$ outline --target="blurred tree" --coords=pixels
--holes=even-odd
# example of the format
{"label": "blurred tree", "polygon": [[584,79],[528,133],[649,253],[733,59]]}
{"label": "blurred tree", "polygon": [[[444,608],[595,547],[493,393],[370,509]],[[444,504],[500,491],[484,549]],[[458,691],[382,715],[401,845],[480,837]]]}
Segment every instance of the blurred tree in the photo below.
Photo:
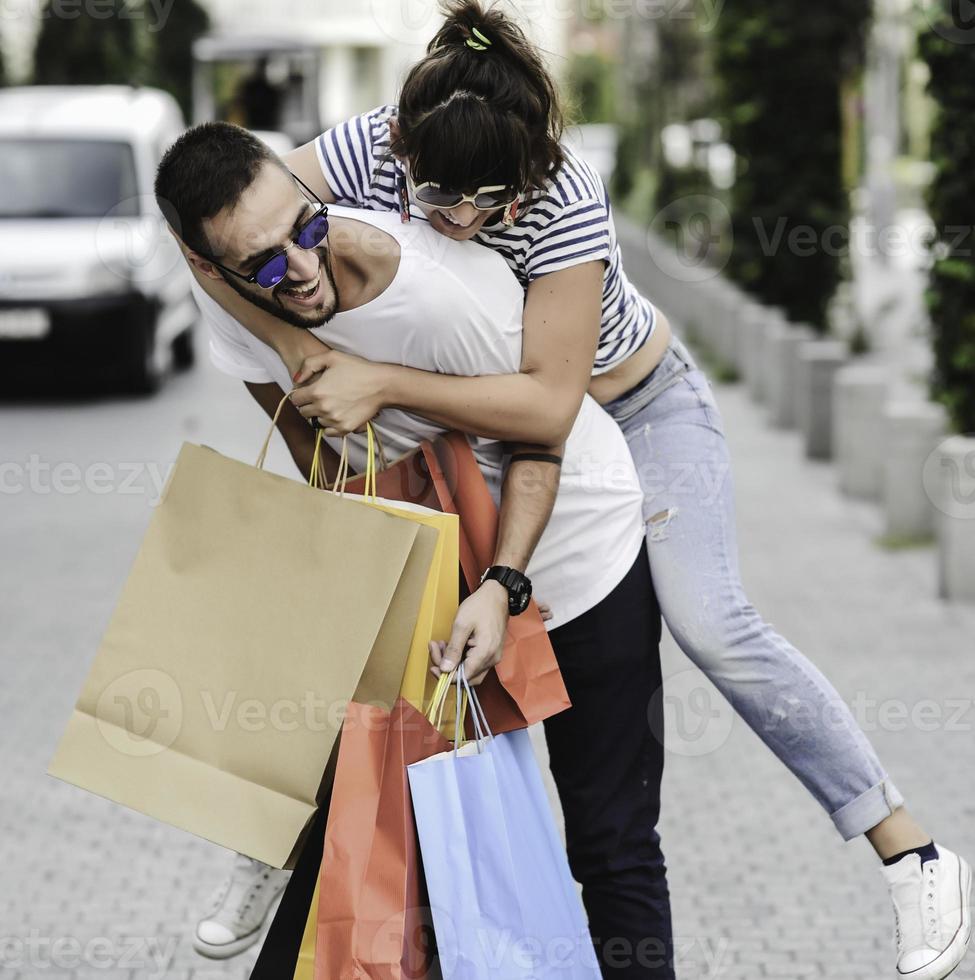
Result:
{"label": "blurred tree", "polygon": [[717,22],[715,61],[727,138],[737,154],[737,179],[731,195],[734,242],[728,267],[729,274],[759,299],[785,309],[792,319],[826,330],[828,305],[842,277],[850,214],[848,191],[844,185],[843,103],[850,81],[862,71],[866,31],[871,17],[872,0],[833,0],[828,4],[810,4],[793,0],[736,0],[725,6]]}
{"label": "blurred tree", "polygon": [[178,101],[186,118],[190,120],[192,113],[193,41],[209,29],[210,19],[207,11],[194,0],[179,0],[178,15],[172,15],[164,19],[150,38],[151,47],[149,80],[151,84],[169,91]]}
{"label": "blurred tree", "polygon": [[99,0],[98,6],[91,4],[66,5],[46,0],[41,16],[41,25],[34,52],[34,84],[128,84],[140,81],[142,77],[142,49],[140,25],[145,21],[136,15],[139,9],[129,0]]}
{"label": "blurred tree", "polygon": [[975,226],[975,202],[971,190],[972,174],[975,170],[975,131],[972,126],[975,98],[972,76],[975,65],[975,47],[952,19],[952,0],[938,0],[927,13],[934,21],[922,35],[920,49],[930,69],[929,91],[939,107],[931,138],[931,153],[936,172],[928,193],[928,206],[935,229],[934,256],[927,297],[932,327],[935,361],[932,383],[934,396],[945,405],[957,430],[966,433],[975,432],[975,262],[972,237]]}
{"label": "blurred tree", "polygon": [[623,23],[623,50],[617,87],[620,94],[616,114],[619,130],[618,156],[612,191],[640,221],[649,220],[658,209],[669,207],[677,198],[702,191],[700,171],[670,168],[661,151],[661,132],[669,123],[682,123],[711,113],[713,106],[713,75],[710,64],[710,32],[697,16],[649,16],[635,4],[629,16]]}
{"label": "blurred tree", "polygon": [[[628,204],[642,178],[648,173],[652,176],[655,150],[654,133],[659,133],[660,126],[656,111],[657,103],[654,93],[652,66],[657,56],[656,32],[632,14],[621,39],[622,52],[617,89],[618,100],[614,116],[618,132],[617,159],[613,174],[611,189],[614,197],[622,204]],[[650,216],[639,214],[641,220]]]}
{"label": "blurred tree", "polygon": [[615,82],[616,76],[614,64],[609,58],[599,52],[575,53],[570,62],[567,82],[572,95],[574,123],[602,123],[614,121],[616,100]]}

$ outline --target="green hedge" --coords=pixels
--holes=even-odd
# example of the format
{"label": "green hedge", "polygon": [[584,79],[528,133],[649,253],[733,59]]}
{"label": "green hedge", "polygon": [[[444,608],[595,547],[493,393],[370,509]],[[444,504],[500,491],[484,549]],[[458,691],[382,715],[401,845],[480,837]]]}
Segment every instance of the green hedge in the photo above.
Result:
{"label": "green hedge", "polygon": [[734,0],[726,5],[717,21],[715,63],[727,137],[738,157],[738,175],[731,197],[733,241],[728,274],[760,300],[784,308],[792,318],[826,331],[828,305],[843,276],[850,214],[848,192],[843,181],[843,116],[840,103],[846,81],[857,74],[862,63],[864,39],[871,12],[871,0],[830,0],[829,4],[800,3],[795,0]]}
{"label": "green hedge", "polygon": [[[673,206],[673,195],[695,192],[685,188],[687,174],[671,172],[663,156],[660,138],[663,127],[714,114],[713,74],[709,59],[712,34],[696,15],[650,18],[634,11],[625,26],[616,89],[619,97],[615,110],[619,139],[612,189],[614,201],[642,223],[650,222],[658,211]],[[690,175],[691,181],[698,181],[700,175]],[[646,57],[651,48],[655,56]]]}
{"label": "green hedge", "polygon": [[929,90],[939,108],[931,139],[931,151],[936,173],[928,195],[928,206],[936,230],[935,257],[929,281],[928,300],[932,328],[935,362],[932,386],[934,396],[945,405],[958,432],[975,433],[975,240],[975,196],[971,190],[975,168],[975,45],[954,39],[947,0],[944,1],[938,31],[928,25],[921,38],[920,50],[930,68]]}

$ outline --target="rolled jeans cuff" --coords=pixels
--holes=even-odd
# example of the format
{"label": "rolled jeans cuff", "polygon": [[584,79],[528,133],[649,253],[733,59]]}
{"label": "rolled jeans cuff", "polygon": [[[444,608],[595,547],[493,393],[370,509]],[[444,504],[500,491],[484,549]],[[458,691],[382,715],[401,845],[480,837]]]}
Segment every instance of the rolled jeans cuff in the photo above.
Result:
{"label": "rolled jeans cuff", "polygon": [[834,825],[845,841],[854,839],[876,826],[904,804],[904,798],[891,781],[883,780],[830,815]]}

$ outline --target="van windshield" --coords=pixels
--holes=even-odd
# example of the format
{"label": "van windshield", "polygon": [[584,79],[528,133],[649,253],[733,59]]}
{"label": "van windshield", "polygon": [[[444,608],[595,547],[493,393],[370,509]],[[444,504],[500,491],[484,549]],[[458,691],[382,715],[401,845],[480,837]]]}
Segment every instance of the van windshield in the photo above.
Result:
{"label": "van windshield", "polygon": [[114,216],[123,217],[137,216],[139,211],[133,154],[130,145],[120,142],[81,140],[0,138],[0,219],[61,218],[99,218],[111,211]]}

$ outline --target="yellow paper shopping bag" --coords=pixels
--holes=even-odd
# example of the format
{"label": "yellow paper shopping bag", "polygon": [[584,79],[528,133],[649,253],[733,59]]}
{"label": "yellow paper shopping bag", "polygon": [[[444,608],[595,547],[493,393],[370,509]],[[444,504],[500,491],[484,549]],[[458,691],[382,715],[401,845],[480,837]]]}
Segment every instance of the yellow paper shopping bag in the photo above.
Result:
{"label": "yellow paper shopping bag", "polygon": [[[430,672],[429,641],[436,639],[447,639],[450,635],[459,604],[459,567],[458,520],[456,515],[429,512],[415,515],[415,519],[424,526],[437,529],[438,535],[399,692],[401,696],[420,712],[429,701],[436,680]],[[397,516],[409,518],[411,514],[404,504],[376,501],[373,505],[383,511]]]}
{"label": "yellow paper shopping bag", "polygon": [[[409,651],[396,693],[419,711],[424,711],[437,680],[430,674],[429,641],[449,638],[459,603],[459,517],[414,503],[378,497],[376,459],[384,457],[373,429],[370,425],[367,429],[367,465],[362,496],[345,494],[348,472],[348,454],[343,450],[335,485],[341,497],[360,501],[370,507],[435,530],[437,535]],[[375,657],[368,662],[354,700],[363,703],[381,703],[390,709],[388,666]],[[312,465],[311,484],[326,488],[320,436]],[[384,466],[384,473],[388,476],[399,467],[409,465],[411,455]]]}
{"label": "yellow paper shopping bag", "polygon": [[321,882],[319,877],[316,881],[310,912],[302,938],[298,956],[298,961],[293,976],[295,980],[314,980],[314,973],[315,953],[317,942],[317,923]]}

